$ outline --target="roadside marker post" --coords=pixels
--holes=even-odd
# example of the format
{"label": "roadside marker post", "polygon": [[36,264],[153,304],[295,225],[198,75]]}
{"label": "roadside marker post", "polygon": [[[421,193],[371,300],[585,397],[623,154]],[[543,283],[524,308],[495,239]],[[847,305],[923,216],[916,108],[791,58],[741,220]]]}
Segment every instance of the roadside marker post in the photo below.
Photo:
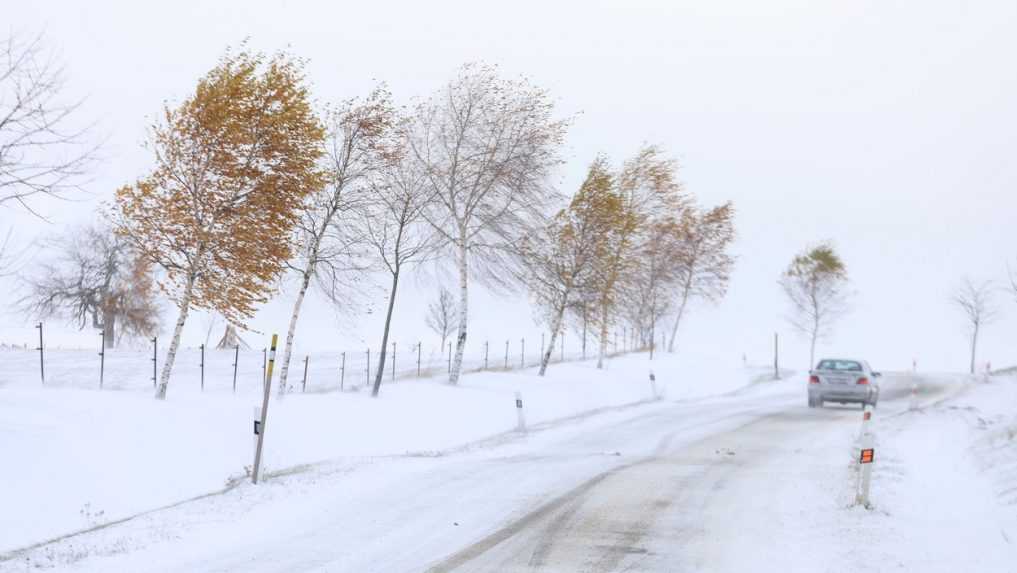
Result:
{"label": "roadside marker post", "polygon": [[856,503],[867,508],[870,508],[870,494],[871,474],[875,456],[874,452],[873,437],[871,433],[866,433],[863,437],[859,457],[859,481],[856,498]]}
{"label": "roadside marker post", "polygon": [[39,357],[40,371],[41,383],[45,386],[44,358],[43,326],[43,322],[40,321],[35,327],[39,332],[39,345],[37,349],[35,349],[39,351]]}
{"label": "roadside marker post", "polygon": [[654,400],[658,400],[662,396],[660,396],[656,382],[655,374],[651,371],[649,375],[649,379],[651,388],[652,396]]}
{"label": "roadside marker post", "polygon": [[873,409],[870,405],[865,405],[863,412],[863,419],[861,429],[859,436],[860,441],[864,439],[866,435],[870,435],[870,431],[869,427]]}
{"label": "roadside marker post", "polygon": [[271,340],[271,350],[267,357],[266,374],[264,383],[263,400],[260,412],[255,422],[256,442],[254,463],[252,471],[252,483],[257,485],[263,450],[264,438],[266,431],[267,412],[270,399],[271,379],[274,365],[278,335],[274,333]]}
{"label": "roadside marker post", "polygon": [[517,391],[515,393],[515,403],[517,415],[517,426],[516,430],[522,432],[526,431],[525,419],[523,409],[523,404],[521,392]]}

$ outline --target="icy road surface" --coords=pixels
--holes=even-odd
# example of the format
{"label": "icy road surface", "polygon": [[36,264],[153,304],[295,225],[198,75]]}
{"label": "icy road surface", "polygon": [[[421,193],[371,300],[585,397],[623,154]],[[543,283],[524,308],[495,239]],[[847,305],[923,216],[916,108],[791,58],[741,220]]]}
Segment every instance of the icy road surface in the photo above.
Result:
{"label": "icy road surface", "polygon": [[[257,487],[247,486],[36,548],[0,564],[2,570],[35,570],[49,566],[72,571],[592,571],[725,571],[786,569],[808,571],[882,570],[886,562],[864,565],[868,531],[854,526],[874,512],[849,507],[853,493],[853,457],[862,414],[857,405],[807,409],[803,383],[786,383],[705,400],[655,403],[596,416],[440,456],[373,458],[303,468]],[[877,420],[907,415],[910,378],[886,377]],[[944,401],[962,389],[961,384],[922,382],[921,401],[927,406]],[[879,509],[880,481],[875,480],[873,496]],[[893,568],[906,570],[906,558]]]}

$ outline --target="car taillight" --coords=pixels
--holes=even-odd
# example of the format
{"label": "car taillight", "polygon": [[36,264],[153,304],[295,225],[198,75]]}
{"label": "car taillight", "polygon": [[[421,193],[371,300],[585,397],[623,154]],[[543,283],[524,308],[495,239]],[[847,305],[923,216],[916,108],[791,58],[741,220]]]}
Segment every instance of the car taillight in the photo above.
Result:
{"label": "car taillight", "polygon": [[865,385],[869,384],[869,380],[865,377],[862,377],[857,380],[857,384],[861,385]]}
{"label": "car taillight", "polygon": [[818,376],[814,375],[811,375],[809,379],[809,383],[812,384],[819,384],[820,380]]}

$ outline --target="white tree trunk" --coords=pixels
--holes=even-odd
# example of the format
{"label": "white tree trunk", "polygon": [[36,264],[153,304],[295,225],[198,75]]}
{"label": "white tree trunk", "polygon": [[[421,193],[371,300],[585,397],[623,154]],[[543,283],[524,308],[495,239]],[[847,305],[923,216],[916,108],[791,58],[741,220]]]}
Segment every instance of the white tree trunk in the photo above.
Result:
{"label": "white tree trunk", "polygon": [[541,367],[540,365],[539,376],[544,376],[550,360],[553,351],[555,346],[558,333],[561,329],[566,304],[563,303],[557,310],[556,317],[552,325],[550,339],[549,343],[546,348],[542,350]]}
{"label": "white tree trunk", "polygon": [[970,373],[975,375],[976,365],[976,354],[977,342],[979,331],[979,326],[977,323],[974,325],[971,344],[970,369]]}
{"label": "white tree trunk", "polygon": [[689,293],[689,288],[687,284],[683,293],[681,303],[675,319],[669,344],[668,345],[668,352],[674,354],[677,335],[679,329],[679,325],[681,321],[687,304]]}
{"label": "white tree trunk", "polygon": [[608,316],[609,309],[607,304],[603,304],[601,310],[601,318],[598,356],[597,369],[603,369],[604,360],[607,350]]}
{"label": "white tree trunk", "polygon": [[468,302],[468,251],[465,244],[465,238],[462,238],[459,248],[459,258],[458,262],[459,270],[460,301],[459,308],[459,320],[456,349],[454,358],[449,378],[449,383],[455,385],[459,381],[467,336]]}
{"label": "white tree trunk", "polygon": [[291,358],[292,347],[299,315],[302,305],[304,299],[309,286],[313,271],[309,269],[304,271],[302,279],[301,286],[294,304],[288,329],[285,343],[280,375],[278,395],[281,397],[287,392],[287,380]]}
{"label": "white tree trunk", "polygon": [[156,399],[165,399],[167,391],[168,383],[183,329],[189,312],[190,303],[192,298],[195,279],[193,274],[189,279],[184,293],[180,301],[180,312],[167,353],[156,394]]}

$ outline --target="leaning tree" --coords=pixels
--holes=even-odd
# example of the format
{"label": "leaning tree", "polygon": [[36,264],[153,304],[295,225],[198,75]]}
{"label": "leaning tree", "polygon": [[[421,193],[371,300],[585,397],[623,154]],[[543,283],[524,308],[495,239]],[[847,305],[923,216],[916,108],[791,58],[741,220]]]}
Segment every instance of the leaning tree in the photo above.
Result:
{"label": "leaning tree", "polygon": [[795,256],[779,281],[790,303],[791,313],[788,318],[791,325],[810,338],[810,367],[815,363],[815,342],[830,332],[833,322],[846,311],[848,277],[845,265],[830,243],[824,243],[810,248]]}
{"label": "leaning tree", "polygon": [[229,323],[240,324],[253,315],[257,305],[266,301],[292,252],[292,230],[306,196],[324,183],[318,164],[325,132],[310,105],[301,62],[281,53],[271,57],[244,52],[227,54],[198,84],[194,94],[176,108],[167,107],[161,119],[151,128],[150,147],[155,151],[155,167],[148,176],[117,191],[116,204],[119,232],[143,254],[166,271],[161,285],[180,310],[159,380],[156,397],[164,400],[181,334],[191,307],[219,312]]}
{"label": "leaning tree", "polygon": [[518,278],[518,240],[542,220],[545,207],[554,194],[548,182],[552,169],[560,163],[559,152],[568,122],[554,118],[552,100],[547,92],[533,86],[527,80],[507,80],[499,77],[493,67],[466,65],[454,80],[415,109],[408,126],[409,152],[425,176],[434,205],[423,213],[447,248],[457,267],[459,293],[456,350],[449,378],[451,385],[459,381],[467,337],[468,289],[471,276],[497,285],[507,277]]}

